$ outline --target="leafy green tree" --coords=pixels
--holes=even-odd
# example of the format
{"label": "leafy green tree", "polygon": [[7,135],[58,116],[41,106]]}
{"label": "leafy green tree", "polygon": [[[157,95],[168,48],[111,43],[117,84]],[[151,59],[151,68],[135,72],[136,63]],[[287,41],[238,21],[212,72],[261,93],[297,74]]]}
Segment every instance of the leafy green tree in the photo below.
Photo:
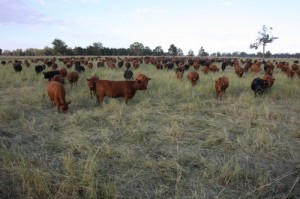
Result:
{"label": "leafy green tree", "polygon": [[129,48],[133,55],[137,55],[138,56],[142,55],[142,54],[144,50],[144,45],[142,43],[138,42],[135,42],[129,46]]}
{"label": "leafy green tree", "polygon": [[146,46],[143,51],[143,55],[149,55],[147,56],[152,55],[152,50],[147,46]]}
{"label": "leafy green tree", "polygon": [[44,54],[45,56],[49,56],[54,55],[54,50],[51,48],[47,46],[45,47],[44,48]]}
{"label": "leafy green tree", "polygon": [[199,48],[198,56],[208,56],[209,54],[210,53],[206,52],[204,48],[203,47],[202,45],[200,49]]}
{"label": "leafy green tree", "polygon": [[95,42],[93,43],[94,51],[94,55],[101,55],[101,51],[103,48],[103,44],[100,42]]}
{"label": "leafy green tree", "polygon": [[266,59],[267,58],[270,58],[272,55],[270,51],[267,51],[265,54]]}
{"label": "leafy green tree", "polygon": [[164,54],[163,48],[160,46],[158,46],[154,48],[152,52],[153,52],[153,55],[158,56],[163,56]]}
{"label": "leafy green tree", "polygon": [[271,43],[276,39],[278,39],[278,37],[273,36],[271,32],[273,28],[271,27],[269,28],[264,25],[263,24],[262,31],[259,31],[258,34],[259,34],[258,38],[257,38],[255,43],[251,44],[250,46],[251,50],[252,48],[256,49],[259,47],[257,46],[263,45],[263,61],[265,57],[265,47],[267,43]]}
{"label": "leafy green tree", "polygon": [[182,49],[180,48],[178,48],[178,52],[177,55],[179,56],[183,56],[184,54]]}
{"label": "leafy green tree", "polygon": [[2,55],[2,49],[0,47],[0,55]]}
{"label": "leafy green tree", "polygon": [[194,56],[194,52],[191,48],[188,53],[188,56]]}
{"label": "leafy green tree", "polygon": [[168,54],[173,56],[177,56],[178,54],[178,48],[173,44],[171,44],[168,50]]}
{"label": "leafy green tree", "polygon": [[59,39],[55,39],[52,43],[53,45],[53,49],[55,54],[58,55],[65,55],[67,52],[68,51],[67,46],[64,41],[63,41]]}
{"label": "leafy green tree", "polygon": [[24,53],[25,56],[35,56],[36,54],[37,49],[31,48],[29,48],[25,50]]}
{"label": "leafy green tree", "polygon": [[23,50],[21,49],[17,49],[13,51],[12,50],[12,54],[15,56],[23,56],[24,54]]}

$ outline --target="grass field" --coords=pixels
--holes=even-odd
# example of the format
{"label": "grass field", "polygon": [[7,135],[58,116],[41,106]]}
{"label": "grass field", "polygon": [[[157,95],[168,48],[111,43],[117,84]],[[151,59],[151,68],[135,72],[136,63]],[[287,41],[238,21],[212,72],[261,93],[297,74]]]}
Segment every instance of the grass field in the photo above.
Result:
{"label": "grass field", "polygon": [[[255,98],[250,86],[251,82],[257,75],[249,72],[242,78],[237,77],[233,69],[229,67],[223,72],[205,75],[199,70],[200,79],[194,87],[186,78],[187,72],[182,80],[175,79],[175,71],[158,70],[152,65],[141,64],[139,69],[133,71],[135,75],[140,72],[152,78],[146,90],[137,92],[133,99],[126,105],[123,98],[105,98],[103,107],[98,106],[95,98],[90,98],[86,78],[96,74],[102,79],[123,80],[124,68],[112,70],[107,67],[88,69],[80,75],[78,85],[71,88],[70,83],[66,83],[66,99],[72,101],[67,114],[59,114],[56,108],[51,107],[46,91],[47,80],[34,72],[34,64],[18,73],[14,72],[11,63],[0,67],[0,198],[180,198],[271,198],[300,198],[300,81],[298,77],[290,79],[275,67],[274,76],[276,80],[271,90],[261,97]],[[215,99],[214,81],[223,74],[229,78],[229,86],[223,99]],[[57,62],[61,68],[62,63]],[[263,76],[263,71],[258,76]]]}

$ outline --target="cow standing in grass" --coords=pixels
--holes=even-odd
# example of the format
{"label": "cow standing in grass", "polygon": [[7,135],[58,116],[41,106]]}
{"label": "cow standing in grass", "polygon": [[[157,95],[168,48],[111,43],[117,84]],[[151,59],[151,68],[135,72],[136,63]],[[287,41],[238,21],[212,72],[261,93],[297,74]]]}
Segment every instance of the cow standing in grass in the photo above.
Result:
{"label": "cow standing in grass", "polygon": [[65,97],[66,92],[65,91],[64,85],[56,81],[50,81],[47,86],[47,93],[52,105],[53,106],[57,106],[58,112],[64,112],[68,111],[68,106],[71,102],[72,101],[66,102]]}
{"label": "cow standing in grass", "polygon": [[139,74],[136,79],[135,81],[121,81],[101,80],[97,80],[96,85],[96,95],[98,104],[102,105],[105,96],[107,96],[113,98],[118,98],[122,97],[125,99],[125,103],[128,104],[128,99],[129,99],[133,98],[137,90],[145,90],[147,89],[148,81],[152,79],[142,74]]}

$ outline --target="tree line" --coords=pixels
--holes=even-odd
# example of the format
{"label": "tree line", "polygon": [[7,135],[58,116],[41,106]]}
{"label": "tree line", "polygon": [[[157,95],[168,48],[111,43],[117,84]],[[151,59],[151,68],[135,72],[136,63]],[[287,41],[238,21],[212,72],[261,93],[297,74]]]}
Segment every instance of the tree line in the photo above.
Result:
{"label": "tree line", "polygon": [[[2,50],[0,47],[0,55],[7,56],[72,56],[185,56],[181,48],[178,47],[173,44],[171,44],[166,53],[161,46],[157,46],[153,50],[139,42],[135,42],[130,45],[129,48],[114,48],[104,47],[101,42],[95,42],[85,48],[79,47],[70,48],[65,42],[60,39],[55,39],[52,43],[52,47],[47,46],[42,49],[33,48],[29,48],[25,50],[20,49],[12,50]],[[187,56],[202,56],[225,57],[245,57],[286,58],[300,58],[300,53],[291,54],[289,53],[282,53],[272,54],[269,50],[265,53],[260,52],[254,53],[248,54],[250,53],[235,51],[237,52],[227,53],[216,52],[210,53],[206,52],[206,51],[202,45],[196,55],[193,50],[188,50]]]}

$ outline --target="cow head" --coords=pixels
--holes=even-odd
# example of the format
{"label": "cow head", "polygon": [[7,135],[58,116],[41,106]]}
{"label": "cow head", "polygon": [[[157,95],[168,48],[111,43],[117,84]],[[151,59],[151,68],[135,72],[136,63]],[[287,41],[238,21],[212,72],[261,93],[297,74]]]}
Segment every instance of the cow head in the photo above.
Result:
{"label": "cow head", "polygon": [[60,105],[59,104],[59,109],[64,113],[68,111],[69,106],[68,105],[72,102],[70,101],[64,104]]}
{"label": "cow head", "polygon": [[152,79],[143,74],[138,74],[137,78],[136,76],[136,81],[139,85],[139,89],[142,90],[143,90],[147,89],[148,81]]}

